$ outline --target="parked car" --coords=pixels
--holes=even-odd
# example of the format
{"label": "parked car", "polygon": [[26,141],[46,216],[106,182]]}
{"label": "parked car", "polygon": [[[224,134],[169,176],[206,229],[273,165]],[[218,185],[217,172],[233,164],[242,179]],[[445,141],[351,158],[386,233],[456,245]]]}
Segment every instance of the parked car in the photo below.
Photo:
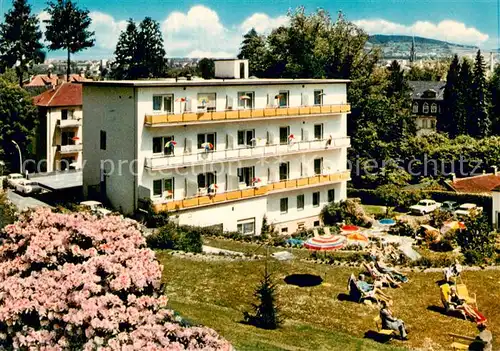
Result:
{"label": "parked car", "polygon": [[93,213],[96,214],[105,216],[111,214],[112,212],[104,207],[102,203],[97,201],[89,200],[90,201],[86,201],[80,202],[80,206]]}
{"label": "parked car", "polygon": [[7,176],[7,183],[8,187],[13,188],[15,188],[16,185],[19,181],[24,179],[24,177],[22,174],[18,173],[12,173]]}
{"label": "parked car", "polygon": [[410,210],[412,214],[423,215],[430,213],[437,209],[441,207],[441,203],[428,199],[423,199],[425,200],[420,200],[417,204],[410,207]]}
{"label": "parked car", "polygon": [[458,209],[453,214],[459,218],[461,218],[468,217],[473,211],[482,212],[483,208],[482,207],[478,207],[476,204],[472,203],[465,203],[461,205],[460,205]]}
{"label": "parked car", "polygon": [[37,194],[42,192],[43,190],[39,183],[25,179],[18,180],[15,186],[15,191],[17,192],[25,195],[30,194]]}
{"label": "parked car", "polygon": [[439,208],[443,211],[449,212],[453,212],[456,211],[458,207],[458,203],[454,201],[445,201],[441,204],[443,205]]}

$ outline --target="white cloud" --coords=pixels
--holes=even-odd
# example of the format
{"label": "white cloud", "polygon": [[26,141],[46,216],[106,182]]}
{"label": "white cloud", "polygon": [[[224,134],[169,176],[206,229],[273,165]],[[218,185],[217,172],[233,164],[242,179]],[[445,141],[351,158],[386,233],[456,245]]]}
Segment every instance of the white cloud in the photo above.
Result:
{"label": "white cloud", "polygon": [[95,11],[89,14],[92,20],[92,23],[89,29],[95,32],[95,42],[96,46],[101,48],[110,50],[110,52],[114,52],[116,46],[117,40],[121,31],[126,29],[127,23],[125,20],[117,21],[111,16],[107,14],[100,12]]}
{"label": "white cloud", "polygon": [[381,19],[365,19],[354,21],[354,23],[361,27],[371,34],[390,34],[413,35],[434,39],[447,41],[453,43],[475,45],[480,45],[487,41],[489,37],[488,34],[483,33],[473,27],[467,27],[464,23],[451,20],[444,20],[436,24],[428,21],[418,21],[408,26],[402,24],[396,23]]}
{"label": "white cloud", "polygon": [[289,20],[287,16],[281,16],[274,18],[269,17],[267,14],[261,13],[256,13],[246,19],[240,26],[240,28],[244,34],[253,28],[259,33],[269,33],[272,29],[288,24]]}
{"label": "white cloud", "polygon": [[208,31],[211,35],[223,33],[224,27],[221,23],[218,14],[214,11],[204,6],[198,5],[192,7],[186,14],[179,12],[174,12],[169,15],[166,20],[163,21],[162,28],[164,32],[172,33],[193,32],[201,32]]}

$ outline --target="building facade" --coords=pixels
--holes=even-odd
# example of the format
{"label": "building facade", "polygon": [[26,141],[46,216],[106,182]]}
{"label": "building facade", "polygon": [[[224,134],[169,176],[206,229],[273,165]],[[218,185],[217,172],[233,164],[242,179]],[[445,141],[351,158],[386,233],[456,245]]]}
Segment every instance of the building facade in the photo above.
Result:
{"label": "building facade", "polygon": [[[162,81],[108,81],[84,83],[83,98],[84,130],[84,191],[89,197],[98,194],[106,198],[113,207],[125,213],[135,212],[146,200],[151,200],[156,211],[166,210],[181,224],[190,224],[203,226],[222,225],[224,230],[241,232],[247,234],[259,234],[264,216],[282,233],[291,233],[298,229],[320,225],[319,215],[322,207],[330,201],[339,201],[346,198],[346,183],[349,178],[347,167],[347,149],[350,144],[347,134],[347,113],[351,110],[346,101],[346,80],[278,79],[245,79]],[[226,65],[237,64],[233,72],[247,75],[248,70],[241,67],[241,62],[224,61]],[[232,67],[224,67],[224,72],[230,72]]]}
{"label": "building facade", "polygon": [[417,135],[425,135],[436,131],[437,120],[443,112],[443,106],[442,108],[445,82],[424,81],[409,81],[411,91],[412,105],[412,113],[415,118],[415,121],[417,129]]}
{"label": "building facade", "polygon": [[500,186],[492,190],[492,223],[494,228],[499,229],[500,229]]}
{"label": "building facade", "polygon": [[82,169],[82,152],[83,148],[82,137],[82,88],[81,84],[71,83],[63,83],[39,95],[34,98],[34,104],[38,107],[39,113],[39,125],[37,133],[36,154],[41,167],[38,170],[45,172],[62,171],[69,169]]}

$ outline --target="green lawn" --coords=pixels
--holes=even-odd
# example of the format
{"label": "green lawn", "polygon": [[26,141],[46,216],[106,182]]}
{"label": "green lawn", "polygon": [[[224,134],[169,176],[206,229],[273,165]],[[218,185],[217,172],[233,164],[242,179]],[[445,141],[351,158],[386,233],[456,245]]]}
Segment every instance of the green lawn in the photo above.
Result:
{"label": "green lawn", "polygon": [[[447,334],[451,332],[474,336],[476,329],[473,323],[441,314],[432,306],[441,307],[437,282],[442,276],[438,273],[414,273],[410,275],[412,281],[403,288],[389,291],[394,300],[394,312],[405,320],[410,330],[410,341],[405,343],[395,340],[386,346],[363,337],[366,333],[374,330],[373,318],[378,314],[378,310],[365,305],[339,299],[339,294],[345,294],[348,277],[353,269],[298,262],[270,262],[269,267],[278,285],[279,301],[285,321],[284,327],[274,331],[261,330],[241,323],[242,312],[249,308],[254,288],[260,279],[264,268],[264,261],[217,261],[213,262],[197,261],[173,256],[160,251],[156,254],[164,266],[164,280],[167,284],[167,292],[171,306],[188,320],[211,327],[233,343],[239,350],[400,350],[405,347],[433,347],[433,350],[448,350],[451,341]],[[497,292],[500,281],[500,271],[465,272],[465,280],[471,291],[477,293],[480,310],[488,317],[494,335],[500,335],[500,311]],[[308,288],[301,288],[285,284],[284,279],[288,274],[305,273],[326,276],[326,284]]]}

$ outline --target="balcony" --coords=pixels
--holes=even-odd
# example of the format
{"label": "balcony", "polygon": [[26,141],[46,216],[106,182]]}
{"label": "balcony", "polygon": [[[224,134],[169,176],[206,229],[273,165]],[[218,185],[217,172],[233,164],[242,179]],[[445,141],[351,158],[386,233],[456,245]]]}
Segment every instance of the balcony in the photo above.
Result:
{"label": "balcony", "polygon": [[58,151],[62,154],[67,154],[81,152],[82,150],[82,144],[77,144],[73,145],[58,145],[57,147],[57,151]]}
{"label": "balcony", "polygon": [[69,118],[71,119],[61,120],[57,120],[57,126],[60,128],[77,128],[81,126],[82,124],[81,119],[73,118]]}
{"label": "balcony", "polygon": [[249,159],[296,154],[297,153],[304,153],[346,147],[350,146],[350,137],[332,139],[330,145],[326,146],[328,139],[296,142],[289,145],[268,145],[222,150],[208,151],[210,152],[201,151],[175,156],[165,156],[146,158],[145,163],[145,168],[155,171],[181,167],[201,165],[209,163],[218,163]]}
{"label": "balcony", "polygon": [[294,117],[298,117],[306,115],[321,115],[345,113],[350,113],[350,104],[337,104],[335,105],[309,106],[300,107],[252,109],[231,110],[212,112],[198,112],[178,114],[146,114],[145,119],[145,126],[152,127],[159,127],[178,124],[197,124],[209,122],[217,122],[247,120],[260,120],[274,118],[282,118],[285,116]]}
{"label": "balcony", "polygon": [[236,201],[270,194],[280,192],[284,192],[293,189],[297,189],[326,184],[336,183],[350,180],[350,171],[344,171],[333,173],[277,182],[264,185],[257,187],[250,187],[245,189],[235,190],[231,190],[209,196],[208,195],[198,196],[165,202],[158,202],[153,205],[155,211],[172,211],[188,209],[231,201]]}

